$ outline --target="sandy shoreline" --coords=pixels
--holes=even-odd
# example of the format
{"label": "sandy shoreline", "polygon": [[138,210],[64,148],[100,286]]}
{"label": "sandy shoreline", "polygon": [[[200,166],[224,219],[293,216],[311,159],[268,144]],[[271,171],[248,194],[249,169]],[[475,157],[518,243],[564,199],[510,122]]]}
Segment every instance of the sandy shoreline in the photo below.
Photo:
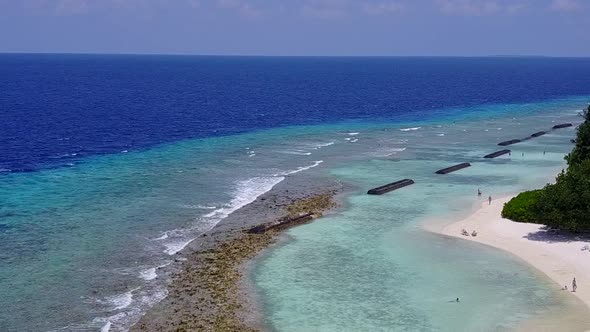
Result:
{"label": "sandy shoreline", "polygon": [[[494,200],[490,206],[487,202],[481,203],[481,207],[467,218],[444,226],[440,222],[436,223],[429,222],[423,226],[428,231],[476,242],[504,250],[520,258],[546,275],[555,282],[555,287],[559,289],[567,284],[569,294],[576,296],[590,309],[590,265],[586,263],[590,258],[590,251],[581,250],[586,244],[590,244],[590,239],[560,232],[548,232],[543,225],[535,224],[518,223],[502,218],[501,213],[504,204],[512,198],[512,196]],[[571,292],[572,280],[575,276],[578,288],[576,292]],[[465,229],[470,235],[473,230],[477,231],[477,236],[465,236],[460,233]]]}

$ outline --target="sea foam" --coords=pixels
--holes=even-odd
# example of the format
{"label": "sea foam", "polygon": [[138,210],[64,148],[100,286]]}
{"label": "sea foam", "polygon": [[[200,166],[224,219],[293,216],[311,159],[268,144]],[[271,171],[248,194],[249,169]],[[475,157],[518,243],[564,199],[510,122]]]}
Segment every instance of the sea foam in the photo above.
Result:
{"label": "sea foam", "polygon": [[336,143],[333,141],[329,141],[331,142],[324,143],[320,143],[315,146],[319,148],[324,147],[330,146]]}
{"label": "sea foam", "polygon": [[109,321],[107,321],[103,327],[102,327],[100,331],[103,332],[109,332],[112,325],[113,324]]}
{"label": "sea foam", "polygon": [[[271,190],[277,184],[284,180],[284,176],[275,176],[273,177],[254,177],[249,179],[236,182],[233,193],[233,197],[229,203],[224,206],[204,215],[199,222],[199,226],[203,232],[208,230],[235,211],[244,206],[251,203],[261,195]],[[169,255],[174,255],[188,245],[195,238],[183,239],[176,239],[165,244],[166,249],[163,251]]]}
{"label": "sea foam", "polygon": [[302,150],[288,150],[284,151],[282,151],[280,152],[286,154],[299,155],[310,155],[313,153]]}
{"label": "sea foam", "polygon": [[312,165],[299,167],[297,169],[284,172],[275,174],[275,176],[285,176],[294,174],[313,168],[319,166],[322,162],[323,164],[323,160],[318,160],[320,161],[315,161]]}
{"label": "sea foam", "polygon": [[404,128],[400,129],[400,131],[404,131],[405,132],[409,131],[413,131],[421,129],[423,127],[413,127],[409,128]]}
{"label": "sea foam", "polygon": [[148,281],[153,280],[157,278],[156,268],[150,268],[146,270],[140,272],[140,277],[145,280]]}
{"label": "sea foam", "polygon": [[376,157],[388,157],[398,153],[398,152],[402,152],[406,150],[405,146],[404,148],[385,148],[377,149],[373,152],[369,152],[368,155]]}
{"label": "sea foam", "polygon": [[137,287],[125,293],[113,296],[107,298],[107,301],[113,306],[112,310],[120,310],[128,307],[133,301],[133,292],[139,289],[139,287]]}

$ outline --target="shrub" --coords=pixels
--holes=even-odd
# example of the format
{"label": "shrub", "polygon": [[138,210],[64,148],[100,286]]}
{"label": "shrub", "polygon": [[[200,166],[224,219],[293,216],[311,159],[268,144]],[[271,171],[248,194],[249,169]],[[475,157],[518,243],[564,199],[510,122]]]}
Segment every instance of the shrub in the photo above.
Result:
{"label": "shrub", "polygon": [[535,207],[538,199],[542,193],[542,190],[535,190],[523,192],[513,198],[508,202],[504,206],[502,212],[502,217],[510,219],[514,221],[521,222],[531,223],[536,221]]}

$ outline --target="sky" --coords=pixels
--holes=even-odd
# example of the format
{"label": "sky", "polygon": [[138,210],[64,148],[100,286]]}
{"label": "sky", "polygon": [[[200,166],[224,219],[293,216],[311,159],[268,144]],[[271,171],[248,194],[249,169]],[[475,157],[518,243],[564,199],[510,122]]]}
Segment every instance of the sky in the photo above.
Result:
{"label": "sky", "polygon": [[0,52],[87,53],[269,55],[416,56],[477,56],[502,55],[590,56],[590,0],[0,0]]}

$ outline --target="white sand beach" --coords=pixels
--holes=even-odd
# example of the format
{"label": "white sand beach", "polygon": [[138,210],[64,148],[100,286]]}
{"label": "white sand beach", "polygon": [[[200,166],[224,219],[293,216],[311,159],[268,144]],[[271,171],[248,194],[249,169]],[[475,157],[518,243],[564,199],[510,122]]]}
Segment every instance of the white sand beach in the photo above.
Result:
{"label": "white sand beach", "polygon": [[[590,244],[590,239],[583,240],[573,235],[549,232],[540,224],[517,223],[500,217],[503,205],[512,198],[510,197],[493,200],[490,206],[487,201],[481,204],[480,208],[470,216],[465,219],[442,227],[431,223],[424,226],[427,230],[438,233],[481,243],[507,251],[519,257],[551,278],[556,283],[555,287],[560,288],[567,285],[569,293],[576,296],[590,308],[590,255],[590,251],[581,250],[585,245]],[[477,230],[477,236],[466,236],[461,234],[464,228],[471,234],[473,230]],[[571,292],[572,280],[575,276],[577,283],[577,292]]]}

